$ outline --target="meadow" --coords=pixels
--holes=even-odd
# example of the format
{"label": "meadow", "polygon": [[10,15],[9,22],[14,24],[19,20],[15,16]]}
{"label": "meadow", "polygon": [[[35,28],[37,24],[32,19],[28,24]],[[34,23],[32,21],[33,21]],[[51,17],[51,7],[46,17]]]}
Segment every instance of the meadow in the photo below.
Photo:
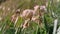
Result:
{"label": "meadow", "polygon": [[60,32],[59,27],[60,29],[60,0],[0,0],[0,34],[59,34]]}

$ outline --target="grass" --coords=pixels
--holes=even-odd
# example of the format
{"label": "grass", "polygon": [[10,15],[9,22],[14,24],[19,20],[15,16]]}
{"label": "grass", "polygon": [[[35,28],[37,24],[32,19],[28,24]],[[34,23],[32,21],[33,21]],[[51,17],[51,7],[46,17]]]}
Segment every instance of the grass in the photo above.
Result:
{"label": "grass", "polygon": [[[44,11],[44,14],[42,16],[39,16],[40,17],[39,20],[42,19],[41,22],[42,22],[42,24],[39,23],[38,22],[36,23],[35,21],[31,21],[32,20],[28,21],[28,23],[29,25],[26,25],[26,28],[24,28],[23,24],[24,25],[25,19],[22,18],[22,17],[18,16],[18,19],[16,24],[14,24],[14,22],[11,21],[11,16],[16,13],[15,13],[17,9],[20,9],[21,12],[20,13],[22,13],[23,10],[25,10],[25,9],[33,9],[34,6],[37,5],[41,6],[41,5],[45,5],[46,2],[44,0],[6,0],[6,1],[1,3],[1,6],[4,6],[0,9],[0,15],[2,17],[2,20],[0,21],[0,28],[1,30],[0,30],[0,34],[53,34],[54,21],[55,19],[58,18],[58,28],[60,24],[59,23],[60,21],[59,20],[60,20],[60,13],[59,13],[60,10],[59,9],[60,9],[60,4],[59,4],[60,2],[57,2],[57,0],[55,1],[54,0],[47,0],[48,3],[48,5],[46,6],[46,8],[47,9],[46,12]],[[5,6],[5,10],[2,9]],[[10,8],[10,10],[7,10],[8,8]],[[40,11],[40,9],[38,11],[40,11],[42,13],[42,11]],[[54,15],[52,13],[54,12]],[[5,15],[4,13],[6,13]],[[44,16],[42,17],[42,16]],[[14,25],[16,25],[14,26]],[[40,21],[39,22],[40,22]],[[38,23],[38,24],[37,23]]]}

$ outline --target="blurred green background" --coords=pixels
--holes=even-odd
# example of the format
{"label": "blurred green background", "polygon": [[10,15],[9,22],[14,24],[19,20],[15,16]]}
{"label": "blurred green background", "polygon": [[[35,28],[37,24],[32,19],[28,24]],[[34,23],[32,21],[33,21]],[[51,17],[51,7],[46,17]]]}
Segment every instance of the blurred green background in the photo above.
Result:
{"label": "blurred green background", "polygon": [[[0,0],[0,34],[53,34],[53,28],[54,28],[54,20],[57,18],[58,18],[58,25],[57,25],[57,30],[60,25],[59,21],[60,22],[60,1],[59,0]],[[11,22],[11,16],[16,12],[17,9],[20,9],[20,15],[23,12],[23,10],[25,10],[25,9],[33,9],[35,5],[39,5],[39,6],[45,5],[47,10],[46,10],[46,12],[44,11],[44,14],[42,16],[39,16],[42,17],[42,25],[40,24],[35,23],[34,21],[29,21],[29,24],[30,26],[24,29],[23,29],[23,27],[20,27],[22,23],[23,25],[24,21],[26,21],[24,19],[20,17],[18,19],[17,23],[15,24],[15,27],[13,22]],[[43,16],[43,17],[42,17]]]}

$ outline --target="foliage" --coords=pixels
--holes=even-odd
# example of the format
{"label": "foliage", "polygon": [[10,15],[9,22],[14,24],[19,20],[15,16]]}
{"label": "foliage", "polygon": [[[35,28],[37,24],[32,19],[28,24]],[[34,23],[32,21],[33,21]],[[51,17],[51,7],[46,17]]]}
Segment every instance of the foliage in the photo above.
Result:
{"label": "foliage", "polygon": [[[54,22],[55,19],[58,18],[58,24],[57,27],[58,25],[57,29],[60,25],[60,22],[59,24],[60,20],[60,3],[59,5],[60,1],[58,3],[57,0],[53,1],[55,0],[44,0],[46,1],[43,0],[5,0],[7,1],[3,0],[5,1],[0,1],[1,5],[0,6],[0,18],[2,18],[0,21],[0,34],[53,34]],[[21,12],[19,13],[21,14],[23,10],[28,9],[34,9],[34,6],[37,5],[42,6],[40,5],[45,5],[46,2],[49,4],[46,6],[46,11],[43,12],[45,13],[41,16],[38,17],[41,17],[42,21],[42,24],[37,24],[35,21],[29,20],[28,23],[30,25],[25,28],[23,28],[23,25],[25,21],[26,20],[18,15],[18,19],[16,24],[13,24],[15,23],[11,21],[11,16],[15,13],[17,9],[20,9]],[[3,7],[5,6],[5,9],[3,11]],[[7,9],[10,8],[9,10]],[[2,5],[2,9],[1,7]],[[39,8],[39,10],[40,10],[40,9]],[[42,13],[42,12],[41,11],[41,13]],[[54,13],[54,14],[53,15],[53,13]],[[42,18],[42,16],[43,16],[43,17]],[[15,25],[15,26],[14,27],[14,25]]]}

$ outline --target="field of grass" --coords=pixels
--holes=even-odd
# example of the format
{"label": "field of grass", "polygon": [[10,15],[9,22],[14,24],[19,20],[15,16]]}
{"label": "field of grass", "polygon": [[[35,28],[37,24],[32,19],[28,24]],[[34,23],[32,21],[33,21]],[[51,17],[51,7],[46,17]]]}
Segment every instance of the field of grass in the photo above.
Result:
{"label": "field of grass", "polygon": [[59,32],[57,31],[60,26],[60,0],[0,0],[0,34],[56,34]]}

